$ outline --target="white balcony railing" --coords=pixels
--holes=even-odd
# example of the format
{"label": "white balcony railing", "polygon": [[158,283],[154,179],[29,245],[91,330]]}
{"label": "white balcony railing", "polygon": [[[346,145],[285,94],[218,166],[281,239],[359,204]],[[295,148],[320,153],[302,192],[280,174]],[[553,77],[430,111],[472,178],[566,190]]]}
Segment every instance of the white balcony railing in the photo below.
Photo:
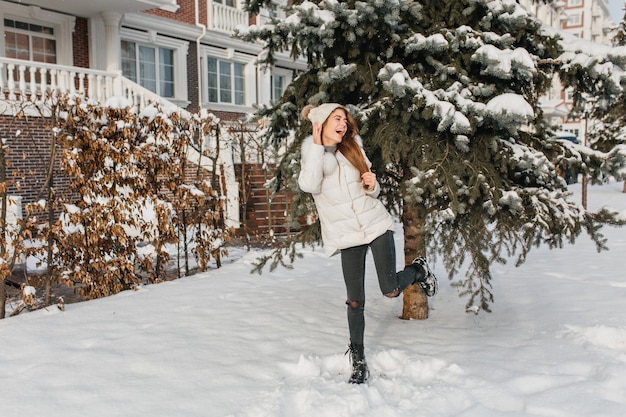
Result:
{"label": "white balcony railing", "polygon": [[211,30],[232,34],[237,26],[242,25],[248,26],[248,13],[237,8],[214,2],[213,0],[208,0],[209,12],[207,27],[210,31]]}

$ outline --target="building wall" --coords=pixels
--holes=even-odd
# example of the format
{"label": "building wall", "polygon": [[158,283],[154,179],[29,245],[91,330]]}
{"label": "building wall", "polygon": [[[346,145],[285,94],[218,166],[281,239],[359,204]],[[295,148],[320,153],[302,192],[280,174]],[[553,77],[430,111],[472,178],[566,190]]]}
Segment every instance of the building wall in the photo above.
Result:
{"label": "building wall", "polygon": [[89,45],[88,41],[89,37],[89,29],[88,20],[84,18],[77,18],[75,24],[75,28],[72,34],[73,56],[74,66],[86,68],[89,68],[90,60]]}
{"label": "building wall", "polygon": [[187,106],[187,110],[194,112],[198,112],[201,106],[200,99],[199,73],[198,62],[198,51],[196,43],[190,43],[187,58],[187,74],[188,78],[187,85],[189,105]]}
{"label": "building wall", "polygon": [[566,0],[558,2],[547,3],[528,0],[520,0],[520,4],[544,23],[552,27],[562,30],[575,36],[601,44],[610,45],[614,34],[614,28],[615,24],[610,19],[607,0]]}
{"label": "building wall", "polygon": [[568,0],[564,8],[564,13],[569,17],[569,21],[564,22],[562,29],[579,37],[600,44],[611,45],[614,34],[614,22],[610,22],[607,0]]}
{"label": "building wall", "polygon": [[[520,0],[520,4],[527,10],[545,24],[577,37],[602,45],[611,45],[614,32],[615,24],[610,20],[607,0],[566,0],[558,2],[547,3],[528,0]],[[572,102],[564,90],[559,78],[555,75],[550,91],[540,100],[545,104],[544,111],[552,124],[560,124],[562,129],[576,134],[579,140],[583,143],[584,129],[584,123],[580,120],[572,120],[564,116],[568,112]]]}
{"label": "building wall", "polygon": [[[177,11],[173,13],[160,9],[151,9],[142,13],[144,13],[194,25],[195,23],[195,2],[186,0],[176,0],[179,7]],[[207,0],[198,0],[199,10],[203,12],[199,14],[204,16],[204,20],[200,21],[206,21],[206,10]]]}
{"label": "building wall", "polygon": [[[22,203],[27,204],[48,196],[40,191],[45,188],[50,154],[51,133],[48,120],[40,117],[23,117],[0,115],[0,126],[2,137],[7,138],[8,153],[7,158],[7,180],[12,183],[8,191],[9,195],[18,195],[23,198]],[[58,157],[54,165],[53,182],[56,192],[62,194],[69,194],[69,179],[60,168]]]}

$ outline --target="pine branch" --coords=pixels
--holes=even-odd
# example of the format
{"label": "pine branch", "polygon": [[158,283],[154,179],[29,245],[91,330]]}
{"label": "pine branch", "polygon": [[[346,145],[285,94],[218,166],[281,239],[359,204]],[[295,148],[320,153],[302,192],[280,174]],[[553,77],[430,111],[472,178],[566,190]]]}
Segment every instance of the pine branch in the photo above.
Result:
{"label": "pine branch", "polygon": [[273,250],[269,255],[259,257],[253,264],[254,268],[250,271],[260,274],[269,262],[269,269],[271,273],[279,266],[289,269],[293,269],[293,264],[296,258],[302,258],[303,255],[297,251],[297,245],[300,244],[304,247],[307,245],[314,247],[320,240],[321,236],[319,221],[305,227],[297,233],[281,241],[278,247]]}

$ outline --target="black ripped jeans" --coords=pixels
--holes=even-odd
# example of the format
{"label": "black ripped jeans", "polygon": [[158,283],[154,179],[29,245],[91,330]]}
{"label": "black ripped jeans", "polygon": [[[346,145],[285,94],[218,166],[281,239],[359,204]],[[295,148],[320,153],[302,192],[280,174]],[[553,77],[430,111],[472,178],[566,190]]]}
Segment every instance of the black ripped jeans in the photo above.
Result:
{"label": "black ripped jeans", "polygon": [[364,285],[366,253],[371,248],[380,287],[382,293],[388,296],[397,296],[416,280],[417,273],[413,267],[406,268],[396,273],[396,252],[393,232],[389,230],[368,244],[353,247],[341,250],[342,267],[347,293],[347,312],[351,343],[361,345],[363,344],[365,324],[364,316],[365,294],[365,283]]}

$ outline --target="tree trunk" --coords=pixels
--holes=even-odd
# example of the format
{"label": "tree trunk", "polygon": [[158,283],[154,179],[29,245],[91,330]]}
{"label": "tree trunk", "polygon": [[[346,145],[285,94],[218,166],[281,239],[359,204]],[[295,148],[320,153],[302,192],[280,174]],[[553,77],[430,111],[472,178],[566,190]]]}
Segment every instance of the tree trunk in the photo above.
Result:
{"label": "tree trunk", "polygon": [[54,196],[52,185],[53,181],[52,174],[48,179],[48,220],[47,218],[48,226],[47,251],[47,269],[45,285],[44,306],[48,306],[51,305],[51,290],[53,278],[53,254],[54,246],[53,225],[55,221],[54,208],[53,202]]}
{"label": "tree trunk", "polygon": [[[0,198],[0,257],[6,258],[6,224],[7,202],[7,195],[5,191]],[[4,274],[4,276],[0,278],[0,319],[5,319],[5,308],[7,296],[5,284],[8,274]],[[0,146],[0,184],[6,185],[6,160],[3,146]]]}
{"label": "tree trunk", "polygon": [[5,278],[0,279],[0,319],[4,319],[5,317],[6,300],[7,298],[5,276]]}
{"label": "tree trunk", "polygon": [[[416,256],[425,256],[425,245],[423,235],[423,217],[420,217],[414,203],[408,203],[404,202],[403,207],[402,221],[404,230],[404,249],[405,265],[409,265]],[[401,319],[409,320],[411,319],[424,320],[428,318],[428,310],[429,312],[428,300],[423,290],[417,285],[412,285],[404,291],[403,302],[403,309]]]}
{"label": "tree trunk", "polygon": [[624,181],[623,189],[623,193],[626,193],[626,181]]}
{"label": "tree trunk", "polygon": [[182,225],[181,229],[183,237],[183,250],[184,254],[185,272],[185,276],[190,276],[189,257],[189,251],[187,235],[187,223],[188,219],[187,218],[186,209],[182,209]]}

